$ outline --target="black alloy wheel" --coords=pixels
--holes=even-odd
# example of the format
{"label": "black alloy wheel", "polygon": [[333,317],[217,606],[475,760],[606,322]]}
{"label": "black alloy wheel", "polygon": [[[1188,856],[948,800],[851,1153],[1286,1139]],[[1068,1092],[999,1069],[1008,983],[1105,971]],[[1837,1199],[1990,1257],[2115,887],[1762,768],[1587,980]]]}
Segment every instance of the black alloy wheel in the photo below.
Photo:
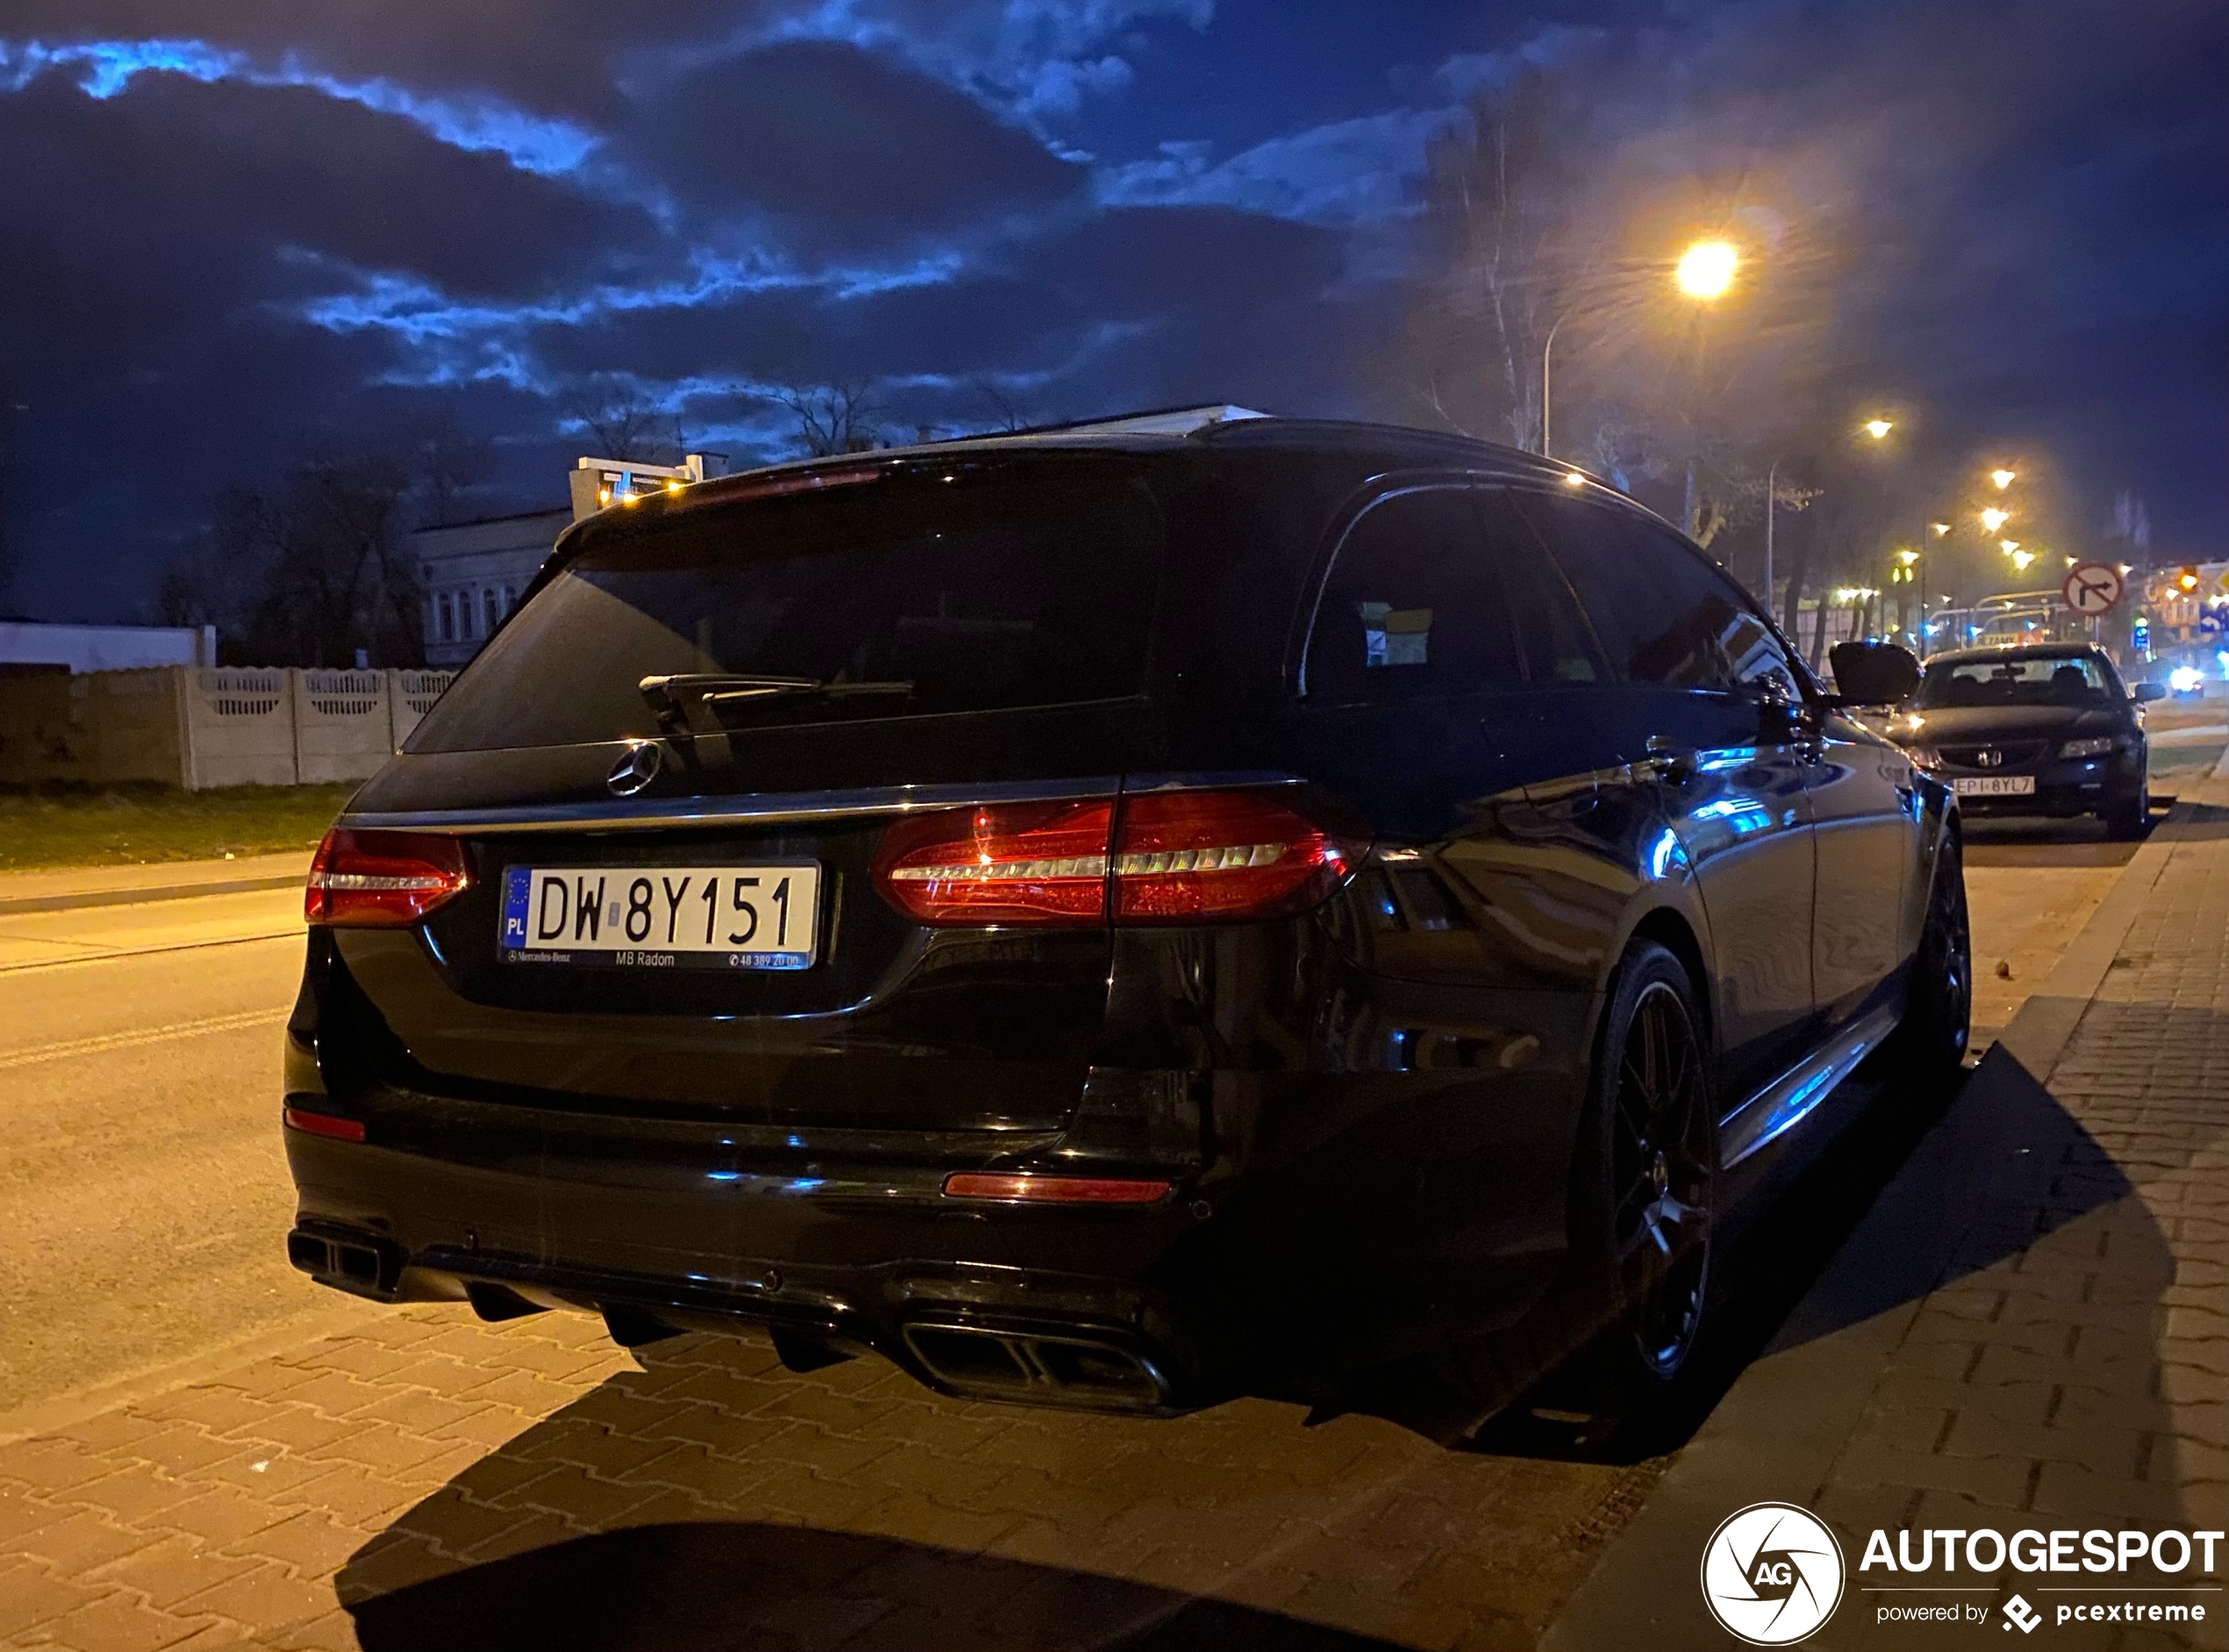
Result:
{"label": "black alloy wheel", "polygon": [[1621,1298],[1635,1354],[1647,1376],[1668,1381],[1684,1362],[1701,1327],[1709,1273],[1715,1141],[1702,1048],[1688,1002],[1671,980],[1645,982],[1630,1011],[1616,1069],[1609,1148],[1612,1240]]}
{"label": "black alloy wheel", "polygon": [[1956,837],[1946,837],[1939,851],[1924,926],[1912,964],[1904,1018],[1882,1050],[1884,1068],[1910,1078],[1930,1080],[1952,1076],[1962,1067],[1968,1043],[1972,993],[1970,942],[1961,850]]}

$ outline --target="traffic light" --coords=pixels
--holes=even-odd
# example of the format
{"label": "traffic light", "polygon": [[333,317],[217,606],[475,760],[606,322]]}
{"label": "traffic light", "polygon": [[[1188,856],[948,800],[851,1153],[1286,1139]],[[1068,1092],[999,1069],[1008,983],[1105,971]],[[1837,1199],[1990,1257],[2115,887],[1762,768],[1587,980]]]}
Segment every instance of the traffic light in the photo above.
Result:
{"label": "traffic light", "polygon": [[2199,584],[2199,574],[2197,565],[2184,565],[2181,570],[2177,582],[2179,588],[2185,592],[2195,591]]}

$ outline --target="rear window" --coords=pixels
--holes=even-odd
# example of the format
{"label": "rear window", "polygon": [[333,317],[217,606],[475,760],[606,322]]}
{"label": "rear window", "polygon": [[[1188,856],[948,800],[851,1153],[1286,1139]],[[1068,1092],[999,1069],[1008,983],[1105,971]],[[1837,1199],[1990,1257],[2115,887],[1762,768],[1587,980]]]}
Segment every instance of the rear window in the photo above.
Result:
{"label": "rear window", "polygon": [[828,691],[712,696],[704,705],[729,728],[1016,709],[1119,697],[1141,690],[1166,542],[1160,511],[1135,461],[1093,457],[887,474],[821,490],[701,508],[598,534],[510,620],[417,728],[408,749],[423,753],[603,741],[659,733],[641,680],[666,676],[794,679],[828,686]]}
{"label": "rear window", "polygon": [[1938,661],[1928,667],[1914,704],[1927,709],[1951,709],[1966,706],[2086,706],[2107,704],[2116,697],[2103,669],[2094,658],[2031,655],[1959,662]]}

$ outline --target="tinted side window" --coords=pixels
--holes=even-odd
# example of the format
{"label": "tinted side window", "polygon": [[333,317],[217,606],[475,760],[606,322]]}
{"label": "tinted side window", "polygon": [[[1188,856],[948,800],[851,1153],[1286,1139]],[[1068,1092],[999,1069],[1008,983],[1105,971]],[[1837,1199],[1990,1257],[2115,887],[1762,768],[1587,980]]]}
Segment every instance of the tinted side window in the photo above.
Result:
{"label": "tinted side window", "polygon": [[1304,686],[1311,697],[1331,704],[1465,692],[1521,681],[1521,670],[1494,568],[1468,490],[1451,486],[1397,494],[1373,505],[1352,524],[1340,545],[1322,590],[1305,658]]}
{"label": "tinted side window", "polygon": [[1481,490],[1476,496],[1529,681],[1535,685],[1589,683],[1607,680],[1601,657],[1575,597],[1559,569],[1544,554],[1537,539],[1520,518],[1505,490]]}
{"label": "tinted side window", "polygon": [[[1581,500],[1528,494],[1519,500],[1571,581],[1620,674],[1628,680],[1691,687],[1727,687],[1763,669],[1756,656],[1760,642],[1772,640],[1739,594],[1713,567],[1677,538],[1635,514]],[[1745,664],[1738,673],[1736,652]]]}

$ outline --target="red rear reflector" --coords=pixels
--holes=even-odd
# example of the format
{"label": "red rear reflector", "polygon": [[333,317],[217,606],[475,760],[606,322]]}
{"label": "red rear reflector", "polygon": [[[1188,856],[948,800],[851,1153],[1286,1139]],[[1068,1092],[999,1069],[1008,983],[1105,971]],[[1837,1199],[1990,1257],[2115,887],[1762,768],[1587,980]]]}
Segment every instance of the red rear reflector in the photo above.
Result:
{"label": "red rear reflector", "polygon": [[942,1192],[951,1198],[1028,1203],[1143,1205],[1159,1202],[1169,1195],[1172,1184],[1167,1180],[1098,1178],[1019,1174],[956,1173],[946,1177]]}
{"label": "red rear reflector", "polygon": [[462,842],[448,835],[335,828],[327,833],[314,856],[305,891],[305,915],[309,925],[409,927],[464,890],[471,878]]}
{"label": "red rear reflector", "polygon": [[1113,868],[1116,923],[1176,923],[1285,915],[1306,910],[1322,901],[1344,880],[1368,850],[1366,838],[1332,833],[1295,811],[1289,790],[1154,791],[1124,798]]}
{"label": "red rear reflector", "polygon": [[1040,805],[1000,805],[920,816],[890,827],[877,856],[872,876],[885,899],[916,921],[935,925],[1024,925],[1079,926],[1107,922],[1109,890],[1116,923],[1179,923],[1290,915],[1319,903],[1343,882],[1368,849],[1366,835],[1328,830],[1301,813],[1290,789],[1154,792],[1123,799],[1117,829],[1112,804],[1100,800]]}
{"label": "red rear reflector", "polygon": [[918,921],[933,925],[1095,924],[1105,921],[1108,845],[1114,812],[1110,799],[1040,805],[1003,805],[935,813],[898,822],[885,835],[871,873],[877,888],[892,905]]}
{"label": "red rear reflector", "polygon": [[362,1142],[366,1140],[366,1128],[362,1121],[290,1107],[283,1110],[284,1121],[287,1126],[313,1134],[345,1141]]}

